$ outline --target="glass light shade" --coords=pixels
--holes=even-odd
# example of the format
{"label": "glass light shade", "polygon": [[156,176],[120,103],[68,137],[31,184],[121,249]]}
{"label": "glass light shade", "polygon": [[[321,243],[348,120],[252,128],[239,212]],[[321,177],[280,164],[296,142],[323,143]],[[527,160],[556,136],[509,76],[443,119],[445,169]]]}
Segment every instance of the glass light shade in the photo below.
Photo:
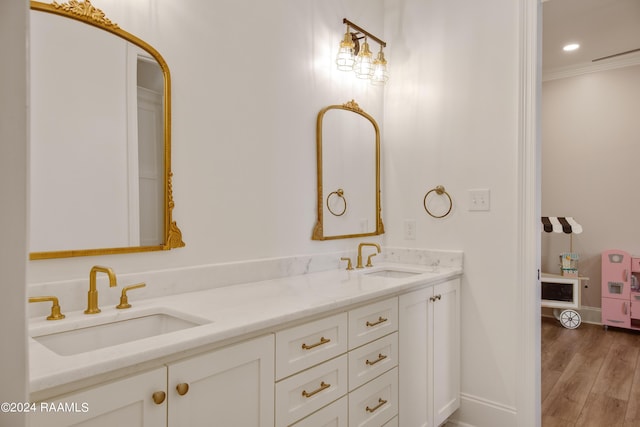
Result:
{"label": "glass light shade", "polygon": [[373,63],[373,74],[371,78],[372,84],[377,85],[384,85],[389,78],[387,62],[385,58],[381,47],[381,49]]}
{"label": "glass light shade", "polygon": [[369,48],[368,42],[367,42],[365,37],[365,41],[356,58],[355,63],[353,68],[357,77],[361,79],[370,79],[373,74],[374,69],[373,65],[372,54]]}
{"label": "glass light shade", "polygon": [[353,50],[355,45],[352,39],[351,35],[348,30],[345,34],[343,39],[340,44],[340,48],[338,52],[336,60],[337,68],[342,71],[352,71],[355,61]]}

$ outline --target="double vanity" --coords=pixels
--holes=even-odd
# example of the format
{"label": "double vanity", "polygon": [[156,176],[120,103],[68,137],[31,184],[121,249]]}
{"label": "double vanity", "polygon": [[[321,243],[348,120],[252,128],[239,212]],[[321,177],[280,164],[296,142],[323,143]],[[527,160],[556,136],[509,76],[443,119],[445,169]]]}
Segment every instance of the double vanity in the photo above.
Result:
{"label": "double vanity", "polygon": [[[395,425],[440,425],[459,406],[460,268],[384,262],[373,267],[348,270],[343,268],[302,274],[147,299],[137,299],[135,290],[127,297],[131,307],[123,310],[100,302],[101,313],[88,315],[81,310],[64,313],[65,319],[52,321],[40,316],[30,321],[30,366],[32,402],[66,408],[63,412],[38,411],[31,414],[32,426],[70,425],[80,422],[109,422],[115,425],[165,426],[214,425],[306,426]],[[101,293],[109,292],[108,286],[97,286]]]}

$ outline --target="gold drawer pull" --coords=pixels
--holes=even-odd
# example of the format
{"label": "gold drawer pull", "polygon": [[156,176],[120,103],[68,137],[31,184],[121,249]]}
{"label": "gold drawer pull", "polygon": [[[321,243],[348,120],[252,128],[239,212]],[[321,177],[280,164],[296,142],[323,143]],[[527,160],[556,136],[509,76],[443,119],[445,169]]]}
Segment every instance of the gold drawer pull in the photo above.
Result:
{"label": "gold drawer pull", "polygon": [[179,395],[183,396],[184,395],[189,391],[189,384],[187,383],[179,383],[176,387],[176,389]]}
{"label": "gold drawer pull", "polygon": [[381,398],[380,397],[378,401],[379,403],[375,407],[371,408],[368,406],[366,407],[366,411],[372,413],[374,412],[382,406],[387,403],[387,400],[385,400]]}
{"label": "gold drawer pull", "polygon": [[330,384],[328,384],[323,381],[322,381],[319,388],[311,392],[308,392],[305,390],[302,391],[302,396],[306,397],[307,398],[311,397],[316,394],[330,387]]}
{"label": "gold drawer pull", "polygon": [[152,398],[154,402],[154,403],[158,404],[158,405],[163,403],[166,397],[166,393],[163,391],[157,391],[152,394]]}
{"label": "gold drawer pull", "polygon": [[301,345],[302,349],[307,350],[312,349],[319,346],[330,342],[331,340],[324,337],[321,337],[319,342],[316,343],[311,345],[308,345],[304,343]]}
{"label": "gold drawer pull", "polygon": [[380,316],[377,321],[372,323],[372,322],[367,321],[366,324],[366,326],[371,327],[385,322],[389,320]]}
{"label": "gold drawer pull", "polygon": [[378,357],[379,358],[373,361],[367,360],[366,359],[366,364],[371,366],[387,358],[389,356],[384,355],[381,353],[379,353]]}

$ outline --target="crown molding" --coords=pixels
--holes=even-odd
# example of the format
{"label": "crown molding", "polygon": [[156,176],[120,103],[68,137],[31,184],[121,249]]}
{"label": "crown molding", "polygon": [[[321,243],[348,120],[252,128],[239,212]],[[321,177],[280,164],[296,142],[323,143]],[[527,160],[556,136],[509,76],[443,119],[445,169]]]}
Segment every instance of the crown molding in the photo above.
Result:
{"label": "crown molding", "polygon": [[632,54],[624,58],[620,58],[594,63],[580,64],[576,66],[564,67],[546,71],[543,71],[542,82],[559,79],[597,72],[620,68],[629,66],[640,65],[640,54]]}

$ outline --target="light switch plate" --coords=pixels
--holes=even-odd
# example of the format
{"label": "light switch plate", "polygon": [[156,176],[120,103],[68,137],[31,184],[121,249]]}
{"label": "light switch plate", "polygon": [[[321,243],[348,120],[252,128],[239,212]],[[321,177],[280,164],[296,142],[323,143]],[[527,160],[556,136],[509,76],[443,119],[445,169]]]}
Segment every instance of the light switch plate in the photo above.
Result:
{"label": "light switch plate", "polygon": [[468,189],[469,201],[469,211],[490,211],[490,189]]}
{"label": "light switch plate", "polygon": [[404,222],[404,239],[407,240],[415,240],[416,238],[416,221],[413,219],[405,219]]}

